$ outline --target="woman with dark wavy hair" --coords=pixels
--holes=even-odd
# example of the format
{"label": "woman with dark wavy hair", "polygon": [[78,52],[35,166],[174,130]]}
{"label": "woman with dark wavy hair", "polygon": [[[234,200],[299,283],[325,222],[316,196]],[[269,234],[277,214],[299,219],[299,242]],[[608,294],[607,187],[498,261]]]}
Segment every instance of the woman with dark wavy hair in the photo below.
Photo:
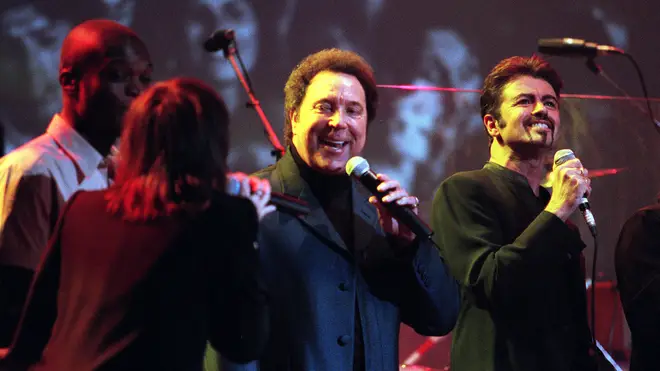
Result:
{"label": "woman with dark wavy hair", "polygon": [[63,212],[32,286],[17,335],[5,361],[6,366],[39,370],[201,370],[206,341],[227,357],[244,363],[258,357],[264,345],[268,329],[266,294],[261,280],[256,240],[258,221],[272,210],[269,182],[237,174],[241,181],[241,198],[225,195],[228,145],[228,111],[222,99],[207,85],[197,80],[179,78],[154,85],[134,101],[125,117],[115,184],[106,191],[79,192],[72,197]]}

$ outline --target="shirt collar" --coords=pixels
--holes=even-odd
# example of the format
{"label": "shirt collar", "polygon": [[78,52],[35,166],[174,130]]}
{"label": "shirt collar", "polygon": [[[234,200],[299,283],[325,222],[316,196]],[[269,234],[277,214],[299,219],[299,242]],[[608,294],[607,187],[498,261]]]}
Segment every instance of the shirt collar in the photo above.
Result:
{"label": "shirt collar", "polygon": [[95,172],[103,160],[103,156],[93,147],[70,125],[60,116],[56,114],[51,121],[46,131],[70,156],[83,173],[86,178]]}
{"label": "shirt collar", "polygon": [[[533,191],[526,177],[519,173],[503,166],[490,161],[489,161],[484,165],[484,169],[491,171],[499,175],[508,179],[514,183],[518,187],[522,189],[528,190],[530,194],[533,194]],[[549,200],[550,194],[548,190],[543,187],[539,186],[539,195],[537,198],[547,201]]]}
{"label": "shirt collar", "polygon": [[527,178],[523,175],[506,167],[501,165],[494,162],[488,161],[484,166],[485,169],[492,171],[513,181],[521,185],[524,185],[531,188],[529,185]]}

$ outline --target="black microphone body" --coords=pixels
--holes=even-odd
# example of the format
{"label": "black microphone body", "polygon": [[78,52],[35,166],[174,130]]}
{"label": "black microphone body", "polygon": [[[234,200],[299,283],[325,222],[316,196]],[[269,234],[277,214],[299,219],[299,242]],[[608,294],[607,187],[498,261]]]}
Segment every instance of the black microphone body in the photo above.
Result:
{"label": "black microphone body", "polygon": [[[597,232],[595,219],[590,209],[590,206],[587,197],[583,196],[578,206],[593,236],[596,236]],[[568,149],[563,149],[556,152],[554,158],[554,162],[556,166],[558,166],[572,159],[576,158],[572,150]]]}
{"label": "black microphone body", "polygon": [[538,39],[538,51],[544,54],[551,55],[569,57],[583,57],[592,58],[603,55],[621,55],[626,53],[622,50],[613,46],[601,45],[591,42],[586,42],[585,40],[570,38],[552,38],[548,39]]}
{"label": "black microphone body", "polygon": [[[308,204],[304,201],[289,195],[271,191],[270,204],[275,205],[278,210],[298,215],[304,215],[309,214],[310,210]],[[229,195],[238,196],[240,191],[240,182],[236,179],[230,176],[227,177],[226,191]]]}
{"label": "black microphone body", "polygon": [[[347,173],[359,180],[361,184],[380,199],[386,195],[386,192],[377,191],[377,186],[383,182],[377,178],[376,173],[369,169],[368,161],[356,155],[348,161],[346,167]],[[433,234],[432,230],[412,209],[393,203],[383,203],[390,213],[401,223],[405,225],[419,237],[430,238]]]}
{"label": "black microphone body", "polygon": [[206,51],[210,52],[214,52],[226,48],[230,43],[234,41],[235,37],[235,32],[231,29],[221,29],[212,33],[210,37],[204,42],[203,46]]}

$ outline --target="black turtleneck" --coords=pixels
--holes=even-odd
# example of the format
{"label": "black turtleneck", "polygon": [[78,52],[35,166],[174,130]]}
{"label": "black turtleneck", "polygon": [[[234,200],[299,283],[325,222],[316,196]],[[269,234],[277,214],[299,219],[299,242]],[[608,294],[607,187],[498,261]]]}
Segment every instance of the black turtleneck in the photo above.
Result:
{"label": "black turtleneck", "polygon": [[349,250],[353,253],[353,226],[352,203],[351,189],[352,181],[349,176],[345,174],[339,175],[331,175],[318,172],[309,167],[301,158],[293,145],[291,150],[294,160],[298,167],[300,175],[310,188],[314,196],[319,202],[321,206]]}
{"label": "black turtleneck", "polygon": [[[292,155],[298,167],[300,175],[309,186],[314,196],[318,201],[335,229],[338,233],[351,253],[355,256],[353,238],[354,234],[353,225],[352,198],[352,179],[347,175],[330,175],[321,173],[312,169],[302,159],[296,151],[295,147],[291,146]],[[363,339],[359,308],[356,300],[355,305],[354,348],[353,371],[362,371],[366,369]]]}

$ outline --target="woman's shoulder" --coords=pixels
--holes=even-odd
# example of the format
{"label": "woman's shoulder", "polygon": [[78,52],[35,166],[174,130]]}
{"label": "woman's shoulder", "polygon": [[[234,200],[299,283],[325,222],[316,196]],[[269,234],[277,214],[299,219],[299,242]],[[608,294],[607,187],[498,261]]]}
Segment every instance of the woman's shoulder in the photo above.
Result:
{"label": "woman's shoulder", "polygon": [[251,222],[257,222],[257,214],[256,209],[252,202],[246,198],[238,196],[234,196],[222,193],[218,193],[212,197],[210,206],[204,213],[205,219],[211,218],[215,220],[221,219],[229,222],[228,224]]}

